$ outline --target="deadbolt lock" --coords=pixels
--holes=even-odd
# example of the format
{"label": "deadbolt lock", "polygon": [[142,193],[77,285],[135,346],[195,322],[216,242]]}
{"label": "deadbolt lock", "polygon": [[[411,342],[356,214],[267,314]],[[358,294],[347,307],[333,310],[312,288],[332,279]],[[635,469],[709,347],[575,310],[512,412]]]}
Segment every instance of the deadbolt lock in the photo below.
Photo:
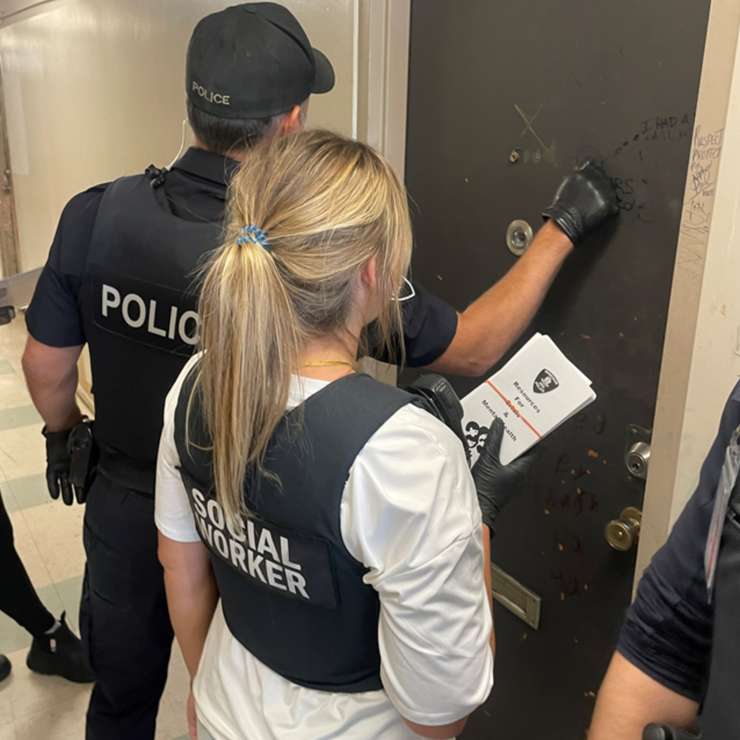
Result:
{"label": "deadbolt lock", "polygon": [[651,454],[651,442],[652,430],[640,426],[635,424],[629,424],[626,429],[624,456],[625,465],[630,475],[640,480],[646,480],[647,478]]}
{"label": "deadbolt lock", "polygon": [[626,456],[626,465],[630,474],[639,479],[646,480],[647,476],[651,452],[651,447],[648,442],[640,441],[634,443],[629,449]]}
{"label": "deadbolt lock", "polygon": [[626,552],[633,548],[639,537],[642,516],[642,512],[635,507],[626,507],[621,513],[618,519],[613,520],[608,523],[605,530],[605,535],[608,545],[617,551]]}

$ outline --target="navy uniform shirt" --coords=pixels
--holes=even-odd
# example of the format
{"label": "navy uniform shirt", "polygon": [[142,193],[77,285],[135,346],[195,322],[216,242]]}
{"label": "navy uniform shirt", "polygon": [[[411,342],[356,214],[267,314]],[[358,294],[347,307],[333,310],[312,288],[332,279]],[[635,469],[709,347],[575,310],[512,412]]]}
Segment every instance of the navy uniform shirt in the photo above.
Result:
{"label": "navy uniform shirt", "polygon": [[718,433],[702,467],[698,486],[675,525],[666,543],[656,554],[640,581],[637,594],[619,638],[618,651],[643,672],[670,689],[694,701],[701,702],[707,685],[711,655],[713,608],[707,597],[704,556],[720,473],[731,436],[740,423],[740,382],[727,400]]}
{"label": "navy uniform shirt", "polygon": [[[81,345],[85,340],[79,294],[97,211],[107,185],[99,185],[73,197],[63,211],[51,249],[26,317],[28,332],[38,341],[49,346],[62,347]],[[227,183],[238,163],[216,154],[192,147],[175,164],[165,180],[164,190],[176,215],[187,220],[219,222],[223,219]],[[457,329],[457,312],[445,302],[415,284],[416,296],[402,304],[403,312],[406,361],[409,366],[424,366],[436,360],[448,347]]]}

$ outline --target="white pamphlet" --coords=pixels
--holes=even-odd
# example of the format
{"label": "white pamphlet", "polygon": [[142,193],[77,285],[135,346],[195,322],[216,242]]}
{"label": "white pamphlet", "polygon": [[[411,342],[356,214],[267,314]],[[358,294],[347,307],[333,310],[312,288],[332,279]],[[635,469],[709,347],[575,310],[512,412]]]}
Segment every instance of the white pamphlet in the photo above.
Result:
{"label": "white pamphlet", "polygon": [[521,455],[559,426],[595,400],[596,396],[589,379],[565,357],[550,337],[537,333],[498,371],[463,399],[463,427],[471,455],[471,464],[477,460],[493,420],[499,416],[504,421],[505,431],[501,451],[501,462],[507,464]]}

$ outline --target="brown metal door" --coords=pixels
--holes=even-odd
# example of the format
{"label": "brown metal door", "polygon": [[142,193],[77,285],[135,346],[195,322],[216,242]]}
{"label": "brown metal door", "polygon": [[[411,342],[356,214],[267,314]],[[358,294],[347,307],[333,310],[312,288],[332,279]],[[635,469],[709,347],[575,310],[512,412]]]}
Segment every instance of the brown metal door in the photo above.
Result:
{"label": "brown metal door", "polygon": [[[543,443],[529,492],[504,512],[493,548],[495,562],[543,599],[540,627],[535,631],[504,609],[496,609],[498,648],[495,689],[489,702],[473,716],[463,737],[562,740],[583,739],[593,708],[594,698],[628,604],[634,569],[634,552],[615,552],[606,544],[604,527],[627,506],[641,507],[644,483],[627,472],[624,456],[629,425],[652,426],[667,311],[708,14],[708,0],[414,0],[412,20],[406,174],[408,187],[416,205],[414,277],[461,309],[515,262],[504,241],[508,223],[518,218],[538,227],[541,213],[563,174],[585,156],[604,161],[618,188],[621,207],[619,223],[600,232],[570,258],[531,329],[547,333],[592,380],[599,400]],[[478,381],[458,380],[457,391],[467,393]]]}

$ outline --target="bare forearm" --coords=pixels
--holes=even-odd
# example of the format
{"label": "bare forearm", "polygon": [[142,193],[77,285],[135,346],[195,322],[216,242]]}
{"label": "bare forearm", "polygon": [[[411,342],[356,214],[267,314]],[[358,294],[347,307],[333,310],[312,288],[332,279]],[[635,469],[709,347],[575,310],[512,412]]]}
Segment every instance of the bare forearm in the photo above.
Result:
{"label": "bare forearm", "polygon": [[27,376],[28,387],[33,403],[44,421],[48,430],[52,432],[68,429],[78,423],[82,416],[75,397],[78,379],[76,370],[53,387],[40,384],[36,384]]}
{"label": "bare forearm", "polygon": [[698,708],[697,703],[672,691],[645,674],[619,654],[615,653],[598,695],[596,706],[589,734],[589,740],[641,740],[644,727],[651,723],[666,723],[678,728],[689,729],[695,724]]}
{"label": "bare forearm", "polygon": [[212,570],[206,549],[201,542],[182,543],[171,539],[160,533],[158,540],[158,555],[163,568],[168,607],[175,634],[191,678],[195,676],[207,634],[218,599],[218,594]]}
{"label": "bare forearm", "polygon": [[23,358],[23,369],[30,395],[35,406],[45,423],[48,431],[54,432],[68,429],[76,424],[82,417],[75,398],[78,382],[77,360],[82,347],[55,348],[47,347],[29,338]]}
{"label": "bare forearm", "polygon": [[518,338],[533,319],[553,281],[573,247],[570,241],[557,226],[547,223],[538,233],[530,247],[507,274],[476,300],[460,315],[457,332],[449,348],[431,367],[435,370],[463,375],[480,375],[497,362]]}
{"label": "bare forearm", "polygon": [[165,571],[165,582],[168,606],[174,631],[191,678],[195,677],[207,634],[218,599],[218,595],[213,577],[191,579],[184,574]]}
{"label": "bare forearm", "polygon": [[506,275],[463,312],[463,321],[470,320],[481,326],[488,358],[498,360],[518,338],[530,323],[543,301],[552,283],[572,249],[572,245],[565,235],[554,225],[546,224],[540,231],[530,248],[517,262]]}

